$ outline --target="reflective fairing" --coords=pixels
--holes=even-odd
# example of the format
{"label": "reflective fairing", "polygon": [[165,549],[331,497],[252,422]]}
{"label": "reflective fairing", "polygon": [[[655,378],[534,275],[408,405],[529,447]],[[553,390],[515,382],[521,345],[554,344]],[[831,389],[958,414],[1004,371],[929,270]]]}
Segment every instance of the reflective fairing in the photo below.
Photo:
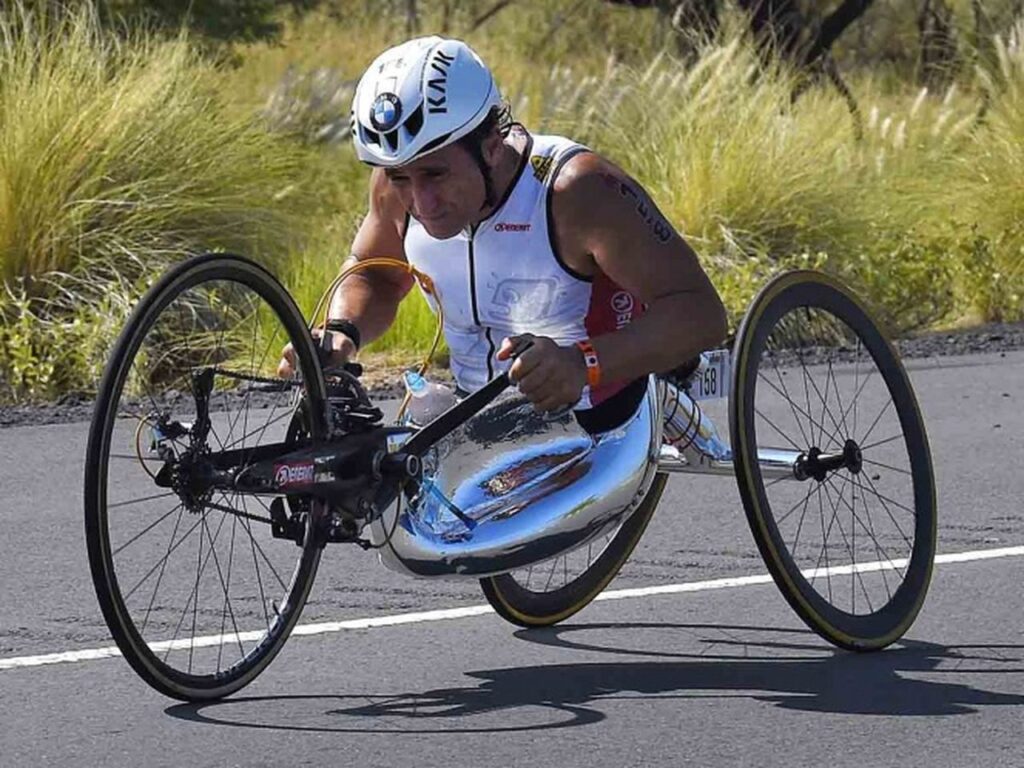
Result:
{"label": "reflective fairing", "polygon": [[390,509],[370,527],[373,544],[382,544],[390,531],[390,541],[381,551],[382,562],[391,569],[423,577],[479,577],[501,573],[541,562],[584,544],[623,519],[640,503],[653,481],[661,438],[661,422],[656,388],[653,377],[638,410],[622,427],[593,437],[582,429],[570,414],[549,421],[539,415],[525,399],[514,393],[495,402],[446,438],[424,457],[424,480],[416,494]]}

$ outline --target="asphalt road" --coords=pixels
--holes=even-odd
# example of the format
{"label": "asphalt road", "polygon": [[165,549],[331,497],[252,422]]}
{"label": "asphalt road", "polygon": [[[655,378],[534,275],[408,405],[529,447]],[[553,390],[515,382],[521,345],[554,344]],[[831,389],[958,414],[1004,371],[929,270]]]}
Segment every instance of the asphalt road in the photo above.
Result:
{"label": "asphalt road", "polygon": [[[152,692],[119,658],[11,666],[12,659],[111,646],[89,579],[81,519],[81,474],[87,424],[0,429],[0,495],[5,525],[0,544],[0,765],[289,765],[424,766],[823,765],[1024,765],[1024,738],[1018,729],[1024,701],[1024,624],[1019,611],[1024,577],[1024,461],[1024,351],[915,360],[909,366],[929,428],[940,502],[939,553],[983,553],[937,566],[926,606],[903,642],[879,654],[857,655],[834,650],[801,625],[772,584],[729,582],[730,577],[764,574],[731,479],[674,477],[641,544],[611,589],[683,584],[672,594],[627,596],[595,603],[565,624],[550,630],[519,631],[489,612],[294,637],[265,673],[248,689],[221,704],[181,705]],[[476,583],[414,581],[384,570],[365,553],[328,549],[303,624],[481,605]]]}

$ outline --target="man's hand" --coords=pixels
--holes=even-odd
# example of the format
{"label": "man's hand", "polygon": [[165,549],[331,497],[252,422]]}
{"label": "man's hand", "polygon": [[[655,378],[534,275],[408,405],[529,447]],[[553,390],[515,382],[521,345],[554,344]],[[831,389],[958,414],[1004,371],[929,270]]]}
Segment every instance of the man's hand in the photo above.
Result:
{"label": "man's hand", "polygon": [[[356,351],[355,345],[350,338],[341,332],[333,331],[327,331],[327,349],[321,353],[321,360],[324,368],[338,367],[349,361],[354,355]],[[282,349],[282,356],[277,369],[277,375],[282,378],[289,378],[295,375],[296,360],[294,350],[290,342]],[[322,348],[321,338],[323,333],[322,329],[317,328],[312,330],[312,335],[317,346]]]}
{"label": "man's hand", "polygon": [[576,346],[564,347],[558,346],[553,339],[526,334],[504,339],[497,356],[499,360],[508,360],[516,350],[528,342],[532,342],[532,346],[520,355],[512,365],[509,371],[510,380],[517,385],[521,393],[531,401],[537,411],[550,412],[566,406],[574,405],[580,398],[587,379],[586,366],[581,352]]}

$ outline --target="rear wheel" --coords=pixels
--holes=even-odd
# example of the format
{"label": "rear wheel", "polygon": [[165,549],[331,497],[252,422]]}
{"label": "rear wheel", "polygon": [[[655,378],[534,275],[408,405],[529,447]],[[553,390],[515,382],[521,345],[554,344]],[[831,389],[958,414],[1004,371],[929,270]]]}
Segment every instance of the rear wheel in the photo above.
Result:
{"label": "rear wheel", "polygon": [[[784,274],[770,282],[754,300],[737,334],[730,401],[730,429],[739,489],[754,539],[778,587],[799,616],[824,638],[841,647],[856,650],[878,649],[896,641],[910,627],[925,598],[934,562],[937,518],[933,470],[923,420],[908,378],[896,352],[856,297],[840,283],[820,273],[803,271]],[[759,462],[772,449],[798,456],[796,473],[777,474]]]}
{"label": "rear wheel", "polygon": [[629,557],[645,530],[661,497],[667,475],[661,472],[655,478],[643,501],[623,524],[606,535],[571,552],[535,566],[480,580],[484,595],[497,613],[509,622],[526,627],[549,626],[568,618],[589,604],[617,574]]}
{"label": "rear wheel", "polygon": [[[283,504],[271,498],[207,489],[200,480],[207,455],[229,449],[252,449],[271,443],[301,444],[324,439],[324,385],[311,336],[291,297],[269,273],[251,261],[225,255],[207,255],[185,262],[162,276],[138,305],[117,342],[101,383],[87,448],[85,483],[85,524],[91,570],[99,602],[114,639],[128,662],[145,681],[166,695],[186,700],[213,699],[233,693],[254,679],[278,652],[299,617],[313,582],[321,551],[315,532],[317,508],[289,499],[291,540],[272,536],[271,509]],[[282,346],[289,341],[296,350],[298,375],[293,382],[271,383]],[[203,431],[199,403],[208,391],[209,429]]]}

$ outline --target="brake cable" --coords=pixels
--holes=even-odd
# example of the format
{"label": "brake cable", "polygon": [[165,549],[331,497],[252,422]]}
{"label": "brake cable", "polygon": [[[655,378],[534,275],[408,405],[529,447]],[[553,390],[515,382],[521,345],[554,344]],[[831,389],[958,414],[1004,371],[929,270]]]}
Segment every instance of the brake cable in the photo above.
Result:
{"label": "brake cable", "polygon": [[[443,330],[444,316],[442,304],[436,288],[431,278],[405,261],[391,257],[373,257],[360,260],[340,272],[320,298],[312,314],[311,331],[319,327],[324,334],[328,320],[329,301],[343,280],[352,275],[370,268],[383,267],[398,269],[413,277],[427,296],[431,297],[438,316],[437,325],[431,347],[418,367],[418,374],[423,377],[429,368],[440,342]],[[402,420],[411,398],[411,393],[407,391],[402,400],[395,420]],[[316,319],[323,309],[324,319],[318,324]]]}

